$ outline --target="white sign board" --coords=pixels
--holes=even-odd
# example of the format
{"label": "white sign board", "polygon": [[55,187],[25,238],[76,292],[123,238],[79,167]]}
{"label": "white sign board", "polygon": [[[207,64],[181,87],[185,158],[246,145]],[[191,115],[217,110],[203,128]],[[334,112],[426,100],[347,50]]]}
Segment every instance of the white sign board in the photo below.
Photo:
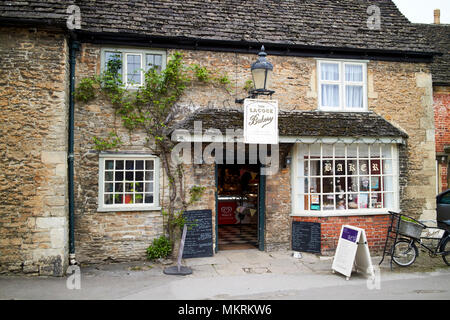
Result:
{"label": "white sign board", "polygon": [[341,231],[338,244],[332,266],[333,271],[336,271],[346,276],[347,280],[350,278],[352,271],[354,265],[357,270],[361,270],[373,277],[375,276],[366,237],[365,230],[355,227],[347,225],[342,225]]}
{"label": "white sign board", "polygon": [[244,104],[244,143],[249,144],[278,144],[279,140],[278,131],[278,100],[267,100],[245,99]]}

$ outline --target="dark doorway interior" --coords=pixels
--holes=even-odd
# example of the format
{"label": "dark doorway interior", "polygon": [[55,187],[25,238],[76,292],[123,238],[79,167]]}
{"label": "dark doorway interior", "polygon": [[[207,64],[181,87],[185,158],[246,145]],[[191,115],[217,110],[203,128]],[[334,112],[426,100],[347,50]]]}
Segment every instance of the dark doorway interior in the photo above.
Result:
{"label": "dark doorway interior", "polygon": [[260,179],[259,173],[260,169],[260,165],[218,165],[218,184],[217,188],[218,192],[218,242],[219,250],[245,249],[254,248],[258,248],[258,229],[259,203],[258,194]]}

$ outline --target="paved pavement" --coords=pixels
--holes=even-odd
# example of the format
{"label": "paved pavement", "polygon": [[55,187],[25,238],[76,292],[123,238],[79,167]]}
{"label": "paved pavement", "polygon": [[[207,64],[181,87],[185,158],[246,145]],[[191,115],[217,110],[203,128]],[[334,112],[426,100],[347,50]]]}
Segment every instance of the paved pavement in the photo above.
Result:
{"label": "paved pavement", "polygon": [[[431,259],[423,254],[413,267],[405,268],[394,267],[391,272],[388,258],[377,270],[377,278],[373,281],[360,273],[354,273],[348,282],[343,275],[331,273],[332,257],[320,257],[316,255],[303,253],[300,259],[292,257],[292,251],[262,252],[255,250],[231,250],[218,252],[214,257],[183,260],[183,264],[193,269],[193,274],[186,276],[171,276],[163,274],[164,265],[147,261],[128,263],[114,263],[81,267],[80,289],[69,290],[67,286],[76,283],[67,278],[8,276],[0,276],[0,299],[156,299],[212,299],[216,300],[241,299],[413,299],[450,299],[450,270],[441,259]],[[381,257],[373,257],[373,265],[377,267]]]}

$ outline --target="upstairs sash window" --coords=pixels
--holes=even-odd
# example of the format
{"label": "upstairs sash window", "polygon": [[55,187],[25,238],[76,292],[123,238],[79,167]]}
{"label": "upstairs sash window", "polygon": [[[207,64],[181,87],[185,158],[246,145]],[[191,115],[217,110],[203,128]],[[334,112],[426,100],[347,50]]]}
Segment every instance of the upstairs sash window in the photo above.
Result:
{"label": "upstairs sash window", "polygon": [[367,111],[367,106],[366,63],[331,61],[323,61],[318,61],[319,75],[319,109],[327,111]]}

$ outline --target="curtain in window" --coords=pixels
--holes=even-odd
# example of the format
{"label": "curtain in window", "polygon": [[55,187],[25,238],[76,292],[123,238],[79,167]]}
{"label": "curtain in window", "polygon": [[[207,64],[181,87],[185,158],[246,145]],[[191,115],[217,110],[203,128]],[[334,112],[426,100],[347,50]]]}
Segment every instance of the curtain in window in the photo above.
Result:
{"label": "curtain in window", "polygon": [[360,65],[345,64],[345,82],[360,82],[362,85],[356,85],[354,84],[350,85],[346,85],[346,107],[353,108],[363,108],[363,88],[362,84],[363,80],[363,67]]}
{"label": "curtain in window", "polygon": [[327,63],[322,63],[321,66],[321,80],[339,81],[339,64]]}
{"label": "curtain in window", "polygon": [[339,104],[340,99],[339,94],[339,85],[323,84],[321,86],[321,97],[322,105],[326,107],[339,107],[340,103]]}
{"label": "curtain in window", "polygon": [[353,108],[363,108],[363,87],[361,86],[347,85],[346,88],[346,107]]}

